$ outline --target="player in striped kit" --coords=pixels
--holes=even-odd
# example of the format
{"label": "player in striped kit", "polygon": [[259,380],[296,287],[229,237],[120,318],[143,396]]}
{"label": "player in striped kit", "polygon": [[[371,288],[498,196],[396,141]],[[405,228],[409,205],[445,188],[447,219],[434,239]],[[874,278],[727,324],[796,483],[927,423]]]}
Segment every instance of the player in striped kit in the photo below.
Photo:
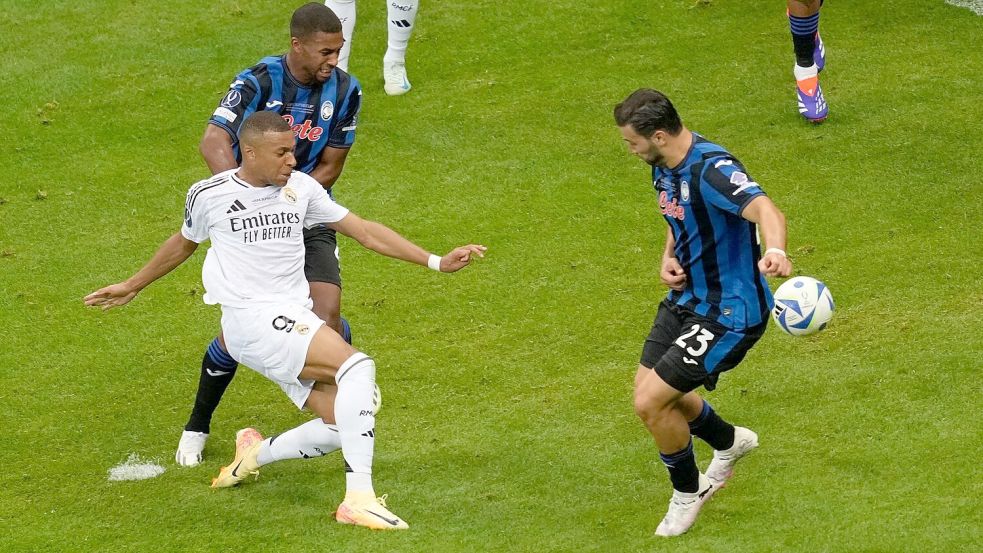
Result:
{"label": "player in striped kit", "polygon": [[356,350],[313,313],[305,267],[303,228],[325,224],[376,252],[443,272],[454,272],[470,264],[473,255],[482,256],[485,248],[476,244],[459,247],[442,257],[434,256],[383,225],[362,219],[331,200],[314,178],[295,170],[295,139],[290,126],[278,114],[264,111],[248,116],[240,132],[243,165],[194,184],[188,192],[182,229],[164,242],[152,259],[129,279],[100,289],[84,297],[86,305],[107,309],[128,303],[144,288],[186,261],[205,240],[211,241],[202,269],[205,303],[222,305],[222,329],[230,355],[277,384],[298,408],[307,408],[319,417],[267,440],[249,427],[236,434],[236,458],[212,481],[212,487],[223,488],[238,484],[267,464],[281,460],[318,457],[341,448],[346,470],[346,494],[335,514],[337,522],[377,529],[404,529],[409,526],[376,498],[371,477],[375,438],[375,413],[373,405],[376,369],[373,359]]}
{"label": "player in striped kit", "polygon": [[[701,386],[713,391],[721,373],[735,367],[764,332],[773,300],[764,276],[789,276],[792,266],[785,253],[786,228],[784,216],[734,156],[721,147],[686,129],[669,99],[653,89],[639,89],[615,107],[614,117],[631,152],[653,166],[652,178],[660,210],[669,225],[659,276],[671,289],[667,298],[661,303],[636,371],[634,401],[635,411],[655,439],[674,489],[667,513],[655,532],[658,536],[679,536],[692,526],[703,503],[730,478],[735,462],[758,445],[754,431],[725,422],[694,390]],[[705,440],[716,452],[705,474],[698,471],[690,434]],[[762,256],[755,231],[759,229],[767,249]]]}

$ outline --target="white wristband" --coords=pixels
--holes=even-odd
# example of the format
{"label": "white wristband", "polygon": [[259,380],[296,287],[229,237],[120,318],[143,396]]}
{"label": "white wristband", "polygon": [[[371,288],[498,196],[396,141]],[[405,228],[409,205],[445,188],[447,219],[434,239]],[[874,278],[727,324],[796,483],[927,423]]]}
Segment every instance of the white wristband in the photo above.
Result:
{"label": "white wristband", "polygon": [[440,267],[441,257],[431,253],[428,259],[427,266],[431,269],[439,272],[441,271]]}
{"label": "white wristband", "polygon": [[768,255],[770,253],[775,253],[787,258],[787,255],[785,251],[779,248],[771,247],[773,248],[767,248],[764,253],[764,255]]}

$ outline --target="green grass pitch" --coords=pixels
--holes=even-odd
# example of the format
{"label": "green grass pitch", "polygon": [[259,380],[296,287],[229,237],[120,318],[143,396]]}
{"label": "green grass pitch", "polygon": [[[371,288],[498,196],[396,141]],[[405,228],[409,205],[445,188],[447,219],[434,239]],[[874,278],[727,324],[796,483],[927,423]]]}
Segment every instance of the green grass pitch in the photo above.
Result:
{"label": "green grass pitch", "polygon": [[[364,84],[364,105],[357,142],[337,187],[338,200],[363,216],[383,221],[435,252],[474,240],[490,247],[487,259],[460,274],[442,275],[390,260],[343,240],[344,308],[359,347],[376,357],[386,406],[378,421],[375,487],[412,526],[404,533],[376,533],[335,524],[330,516],[344,492],[341,455],[267,466],[259,481],[233,490],[211,491],[208,481],[232,456],[234,431],[250,424],[270,434],[308,419],[257,373],[242,369],[216,415],[205,463],[191,470],[173,465],[173,449],[193,398],[202,350],[218,330],[219,310],[201,304],[200,253],[126,307],[107,313],[82,308],[81,296],[135,271],[180,223],[187,186],[208,174],[196,148],[206,121],[235,73],[287,45],[286,21],[299,2],[79,0],[69,2],[5,1],[1,14],[0,161],[0,551],[124,551],[579,552],[690,551],[739,552],[977,551],[983,539],[981,385],[983,362],[983,100],[983,17],[939,0],[827,2],[820,22],[830,63],[821,78],[832,115],[821,127],[805,124],[795,110],[788,26],[782,1],[424,1],[408,56],[412,93],[391,99],[381,89],[386,14],[383,0],[361,0],[351,70]],[[651,439],[631,411],[631,383],[641,344],[663,294],[656,272],[665,232],[644,165],[627,153],[610,115],[613,105],[639,86],[659,87],[673,99],[689,127],[730,148],[787,214],[796,273],[820,277],[830,286],[839,308],[830,328],[814,338],[792,339],[773,328],[709,398],[724,417],[757,430],[762,443],[684,537],[664,541],[652,535],[669,499],[669,483]],[[107,471],[132,453],[161,461],[167,472],[146,482],[108,482]],[[704,468],[711,453],[700,443],[697,454]]]}

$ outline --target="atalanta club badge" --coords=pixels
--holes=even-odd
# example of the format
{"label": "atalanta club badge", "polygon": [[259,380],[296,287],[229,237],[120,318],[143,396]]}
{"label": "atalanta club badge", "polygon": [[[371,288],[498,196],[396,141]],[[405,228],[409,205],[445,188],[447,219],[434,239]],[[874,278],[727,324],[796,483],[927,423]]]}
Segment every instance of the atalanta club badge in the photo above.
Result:
{"label": "atalanta club badge", "polygon": [[332,116],[334,111],[334,107],[332,101],[326,101],[322,103],[320,110],[320,116],[322,121],[328,121]]}

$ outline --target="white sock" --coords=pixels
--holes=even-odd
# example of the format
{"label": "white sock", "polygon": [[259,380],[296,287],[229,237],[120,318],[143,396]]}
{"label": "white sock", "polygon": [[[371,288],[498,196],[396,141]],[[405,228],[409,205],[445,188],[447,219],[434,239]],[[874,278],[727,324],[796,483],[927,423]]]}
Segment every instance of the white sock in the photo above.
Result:
{"label": "white sock", "polygon": [[393,63],[405,63],[405,57],[408,44],[412,31],[419,5],[419,0],[389,0],[387,9],[388,15],[388,48],[384,57],[384,62]]}
{"label": "white sock", "polygon": [[261,466],[280,460],[319,457],[341,448],[340,434],[337,426],[325,423],[319,418],[310,421],[276,436],[263,440],[256,462]]}
{"label": "white sock", "polygon": [[325,0],[325,5],[333,11],[338,16],[342,23],[342,31],[345,43],[339,55],[338,67],[347,72],[350,53],[356,19],[356,7],[355,0]]}
{"label": "white sock", "polygon": [[347,492],[366,492],[374,494],[371,478],[374,443],[374,432],[375,420],[372,397],[374,393],[376,368],[373,359],[362,353],[355,353],[342,364],[337,373],[336,380],[338,388],[335,403],[335,416],[340,435],[342,450],[346,465]]}
{"label": "white sock", "polygon": [[816,77],[818,74],[818,67],[815,63],[809,67],[802,67],[796,64],[793,69],[793,72],[796,79],[798,81],[809,78]]}

